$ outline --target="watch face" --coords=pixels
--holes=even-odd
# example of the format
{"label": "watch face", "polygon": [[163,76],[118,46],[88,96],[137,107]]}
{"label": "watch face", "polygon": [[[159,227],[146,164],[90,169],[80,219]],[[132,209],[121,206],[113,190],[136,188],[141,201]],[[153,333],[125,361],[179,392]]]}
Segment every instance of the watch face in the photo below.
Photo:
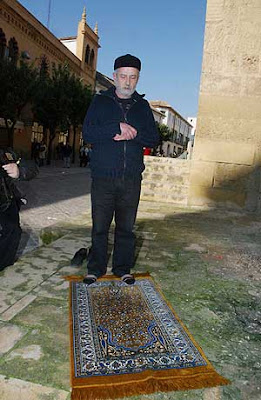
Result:
{"label": "watch face", "polygon": [[11,152],[0,150],[0,165],[4,165],[10,163],[16,162],[16,159],[14,158],[14,154],[11,153]]}
{"label": "watch face", "polygon": [[13,155],[11,153],[7,152],[5,153],[4,153],[6,157],[6,159],[10,162],[15,161]]}

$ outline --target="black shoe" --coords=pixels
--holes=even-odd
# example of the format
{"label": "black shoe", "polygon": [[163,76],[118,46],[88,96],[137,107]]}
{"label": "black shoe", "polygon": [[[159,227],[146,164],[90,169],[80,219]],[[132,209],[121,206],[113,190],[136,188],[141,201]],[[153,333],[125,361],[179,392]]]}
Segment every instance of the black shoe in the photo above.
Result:
{"label": "black shoe", "polygon": [[133,275],[127,274],[126,274],[122,276],[121,279],[122,281],[128,285],[133,285],[135,283],[135,279]]}
{"label": "black shoe", "polygon": [[97,281],[97,277],[94,275],[85,275],[87,276],[83,279],[83,283],[87,285],[90,285],[96,282]]}
{"label": "black shoe", "polygon": [[88,249],[86,248],[81,248],[81,249],[77,251],[71,261],[71,265],[74,266],[78,266],[82,265],[83,261],[87,258],[88,253]]}

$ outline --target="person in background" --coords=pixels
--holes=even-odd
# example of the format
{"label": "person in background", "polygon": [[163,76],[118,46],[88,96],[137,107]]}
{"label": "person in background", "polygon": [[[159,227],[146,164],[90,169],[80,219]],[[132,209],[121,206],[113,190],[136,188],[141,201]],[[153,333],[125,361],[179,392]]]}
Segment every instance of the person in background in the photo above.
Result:
{"label": "person in background", "polygon": [[87,112],[83,127],[83,139],[92,146],[92,152],[90,164],[92,179],[91,195],[92,207],[92,246],[88,257],[87,274],[82,282],[88,285],[94,283],[97,279],[106,273],[107,267],[107,259],[108,233],[113,217],[115,221],[114,244],[112,268],[112,272],[127,284],[134,284],[136,278],[130,272],[134,266],[135,236],[133,231],[140,195],[142,173],[145,167],[143,160],[143,147],[154,148],[159,142],[159,136],[150,107],[144,96],[137,93],[136,88],[139,78],[141,67],[141,62],[137,57],[127,54],[116,59],[114,65],[114,71],[113,75],[115,86],[104,92],[95,96]]}
{"label": "person in background", "polygon": [[151,155],[151,148],[145,147],[143,151],[143,154],[146,155]]}
{"label": "person in background", "polygon": [[70,163],[71,159],[72,149],[68,142],[63,146],[62,152],[63,154],[64,168],[70,168]]}
{"label": "person in background", "polygon": [[80,167],[86,167],[88,162],[87,156],[88,156],[87,146],[84,144],[85,145],[81,146],[80,151]]}
{"label": "person in background", "polygon": [[38,165],[39,165],[39,160],[40,148],[40,144],[35,138],[34,141],[32,144],[31,159],[35,161],[34,162]]}
{"label": "person in background", "polygon": [[39,167],[44,166],[46,157],[47,147],[44,141],[42,141],[40,145],[39,156]]}

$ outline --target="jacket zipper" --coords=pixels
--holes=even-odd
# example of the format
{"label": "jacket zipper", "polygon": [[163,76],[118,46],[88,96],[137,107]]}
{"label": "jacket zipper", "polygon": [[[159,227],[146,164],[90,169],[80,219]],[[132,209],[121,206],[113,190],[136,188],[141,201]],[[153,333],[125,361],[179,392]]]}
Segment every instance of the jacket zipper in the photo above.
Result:
{"label": "jacket zipper", "polygon": [[[123,116],[124,122],[128,124],[128,122],[127,115],[130,110],[137,101],[137,100],[134,99],[133,103],[130,106],[126,113],[125,114],[122,108],[119,104],[115,99],[113,96],[113,99],[117,104],[121,110]],[[124,147],[124,155],[123,172],[123,179],[125,178],[126,164],[126,151],[127,147],[126,142],[125,140],[123,145]]]}

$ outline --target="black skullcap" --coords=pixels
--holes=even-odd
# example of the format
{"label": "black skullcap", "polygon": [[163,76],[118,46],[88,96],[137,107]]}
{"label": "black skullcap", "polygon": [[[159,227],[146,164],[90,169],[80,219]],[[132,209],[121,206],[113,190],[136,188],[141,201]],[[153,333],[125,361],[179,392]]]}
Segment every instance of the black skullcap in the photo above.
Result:
{"label": "black skullcap", "polygon": [[129,54],[127,54],[117,58],[114,63],[114,70],[115,70],[122,67],[130,67],[137,68],[140,72],[141,68],[141,63],[140,59],[136,57]]}

